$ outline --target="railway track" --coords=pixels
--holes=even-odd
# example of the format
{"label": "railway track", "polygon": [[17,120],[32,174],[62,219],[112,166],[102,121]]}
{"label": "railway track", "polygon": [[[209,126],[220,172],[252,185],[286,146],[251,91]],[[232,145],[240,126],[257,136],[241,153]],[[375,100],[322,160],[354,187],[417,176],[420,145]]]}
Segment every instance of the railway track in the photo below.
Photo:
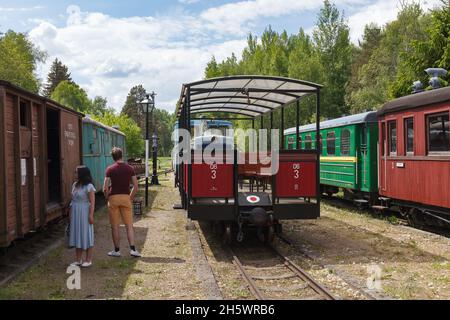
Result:
{"label": "railway track", "polygon": [[291,240],[285,235],[281,234],[282,235],[277,235],[278,239],[288,245],[296,249],[296,251],[322,268],[326,268],[330,270],[343,281],[349,285],[352,288],[357,291],[362,295],[369,300],[381,300],[392,299],[389,296],[375,292],[369,290],[359,285],[357,281],[352,278],[347,274],[337,269],[331,265],[324,265],[317,260],[317,258],[300,248]]}
{"label": "railway track", "polygon": [[43,230],[27,236],[27,238],[15,241],[13,245],[8,248],[2,248],[0,255],[0,288],[4,287],[10,282],[33,265],[42,257],[46,255],[54,249],[63,244],[65,230],[66,220],[63,219],[48,226]]}
{"label": "railway track", "polygon": [[328,205],[339,209],[352,210],[357,210],[364,213],[364,212],[369,213],[374,217],[380,219],[385,219],[389,216],[394,216],[397,222],[396,223],[401,226],[418,230],[428,233],[432,234],[436,234],[445,237],[450,238],[450,229],[437,227],[425,224],[417,225],[414,226],[409,223],[407,219],[398,212],[394,210],[386,210],[385,212],[381,213],[378,211],[369,207],[362,209],[355,205],[353,201],[344,198],[332,196],[323,196],[322,199],[323,202]]}
{"label": "railway track", "polygon": [[247,284],[254,297],[259,300],[281,299],[296,300],[337,300],[328,289],[323,286],[304,270],[283,254],[273,246],[263,246],[261,245],[257,248],[251,247],[251,253],[246,252],[247,258],[243,261],[230,246],[228,249],[233,258],[233,262]]}

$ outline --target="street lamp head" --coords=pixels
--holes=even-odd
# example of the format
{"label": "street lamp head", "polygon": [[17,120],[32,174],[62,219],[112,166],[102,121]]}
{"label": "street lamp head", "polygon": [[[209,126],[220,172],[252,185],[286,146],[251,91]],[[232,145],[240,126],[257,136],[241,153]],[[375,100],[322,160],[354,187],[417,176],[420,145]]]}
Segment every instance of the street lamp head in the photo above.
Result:
{"label": "street lamp head", "polygon": [[145,99],[141,100],[142,101],[137,101],[137,105],[142,107],[144,113],[149,112],[150,114],[153,110],[155,106],[153,92],[152,95],[147,94]]}

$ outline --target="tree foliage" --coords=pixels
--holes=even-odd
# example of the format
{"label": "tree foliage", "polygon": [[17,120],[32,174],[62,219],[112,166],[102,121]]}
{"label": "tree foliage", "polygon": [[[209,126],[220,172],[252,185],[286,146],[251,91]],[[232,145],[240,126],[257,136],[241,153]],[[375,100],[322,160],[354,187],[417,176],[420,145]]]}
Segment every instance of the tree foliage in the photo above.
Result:
{"label": "tree foliage", "polygon": [[50,98],[61,104],[71,108],[79,112],[84,113],[88,113],[91,109],[91,102],[85,90],[78,85],[72,82],[66,80],[63,81],[56,87]]}
{"label": "tree foliage", "polygon": [[0,35],[0,79],[3,79],[34,93],[38,93],[40,86],[40,82],[36,74],[37,64],[45,61],[46,57],[46,53],[40,50],[29,40],[25,34],[15,32],[10,30],[3,35]]}
{"label": "tree foliage", "polygon": [[[243,51],[242,56],[239,61],[234,54],[219,64],[213,56],[205,70],[205,78],[242,74],[270,75],[297,78],[325,85],[323,92],[323,102],[322,114],[326,117],[338,116],[347,111],[345,100],[345,86],[351,76],[351,62],[353,47],[350,42],[349,35],[349,29],[342,15],[333,4],[326,0],[323,7],[318,16],[317,26],[312,39],[301,27],[298,33],[289,36],[286,31],[279,33],[273,30],[270,26],[265,30],[260,39],[252,34],[248,35],[247,46]],[[315,99],[305,99],[303,102],[302,123],[309,122],[315,111]],[[286,108],[286,126],[295,124],[294,108]],[[275,123],[279,122],[280,113],[275,113],[274,118]]]}
{"label": "tree foliage", "polygon": [[140,157],[144,152],[144,140],[142,139],[141,130],[137,124],[130,118],[127,115],[121,114],[118,115],[113,112],[109,110],[102,116],[95,116],[94,119],[109,126],[118,126],[120,131],[122,131],[126,136],[126,145],[127,153],[128,157]]}
{"label": "tree foliage", "polygon": [[65,81],[72,82],[71,75],[69,71],[67,66],[62,63],[57,57],[53,62],[47,77],[47,83],[44,89],[44,94],[46,97],[50,97],[55,89],[59,84],[60,82]]}

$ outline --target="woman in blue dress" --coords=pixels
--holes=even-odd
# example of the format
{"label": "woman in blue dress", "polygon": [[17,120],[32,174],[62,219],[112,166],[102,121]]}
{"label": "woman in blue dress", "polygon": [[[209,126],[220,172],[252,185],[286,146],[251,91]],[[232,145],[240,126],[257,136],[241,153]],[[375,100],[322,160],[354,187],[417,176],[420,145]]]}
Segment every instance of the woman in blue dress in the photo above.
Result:
{"label": "woman in blue dress", "polygon": [[[83,166],[77,167],[77,181],[73,184],[72,191],[72,198],[70,214],[70,231],[69,246],[76,248],[76,262],[72,263],[73,266],[90,267],[92,264],[92,259],[94,243],[94,226],[95,194],[96,190],[92,183],[92,179],[90,171],[87,167]],[[86,257],[84,262],[82,258],[83,252],[86,252]]]}

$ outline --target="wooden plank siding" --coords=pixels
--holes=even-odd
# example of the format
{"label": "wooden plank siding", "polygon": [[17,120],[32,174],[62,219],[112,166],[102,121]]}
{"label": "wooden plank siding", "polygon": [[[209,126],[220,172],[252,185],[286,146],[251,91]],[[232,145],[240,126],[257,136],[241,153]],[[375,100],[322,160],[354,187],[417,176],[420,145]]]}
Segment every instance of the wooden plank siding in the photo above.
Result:
{"label": "wooden plank siding", "polygon": [[13,139],[14,161],[12,165],[14,174],[15,182],[15,191],[16,195],[15,199],[16,205],[16,237],[23,237],[23,224],[22,217],[23,209],[22,196],[21,173],[21,164],[20,127],[20,118],[19,116],[20,112],[19,108],[20,100],[18,96],[14,96],[12,110],[13,108]]}
{"label": "wooden plank siding", "polygon": [[[5,81],[0,80],[0,247],[5,247],[28,233],[46,225],[50,221],[60,217],[64,213],[63,208],[70,200],[71,196],[70,192],[76,166],[81,163],[81,120],[83,115],[48,99],[26,91]],[[61,160],[61,200],[56,206],[48,204],[48,149],[53,147],[47,143],[47,109],[52,109],[60,114],[60,120],[61,152],[59,156]],[[22,163],[27,172],[22,171]]]}
{"label": "wooden plank siding", "polygon": [[5,98],[5,91],[0,87],[0,246],[4,246],[8,243],[7,214],[7,201],[6,197],[7,189],[7,180],[6,161],[7,163],[5,148],[6,148],[5,143],[6,139],[5,138],[6,133],[5,126],[6,128],[5,111]]}
{"label": "wooden plank siding", "polygon": [[[386,197],[403,201],[418,203],[426,205],[450,209],[450,196],[448,192],[450,188],[450,154],[430,155],[427,151],[427,128],[426,119],[428,115],[443,112],[450,112],[450,101],[447,102],[395,112],[387,113],[380,117],[379,128],[380,150],[379,149],[380,194]],[[405,150],[405,135],[404,120],[411,117],[414,119],[414,155],[407,154]],[[397,121],[397,155],[389,155],[389,138],[387,125],[389,121]],[[383,136],[387,138],[385,143],[383,140]],[[384,127],[384,136],[382,131]]]}

